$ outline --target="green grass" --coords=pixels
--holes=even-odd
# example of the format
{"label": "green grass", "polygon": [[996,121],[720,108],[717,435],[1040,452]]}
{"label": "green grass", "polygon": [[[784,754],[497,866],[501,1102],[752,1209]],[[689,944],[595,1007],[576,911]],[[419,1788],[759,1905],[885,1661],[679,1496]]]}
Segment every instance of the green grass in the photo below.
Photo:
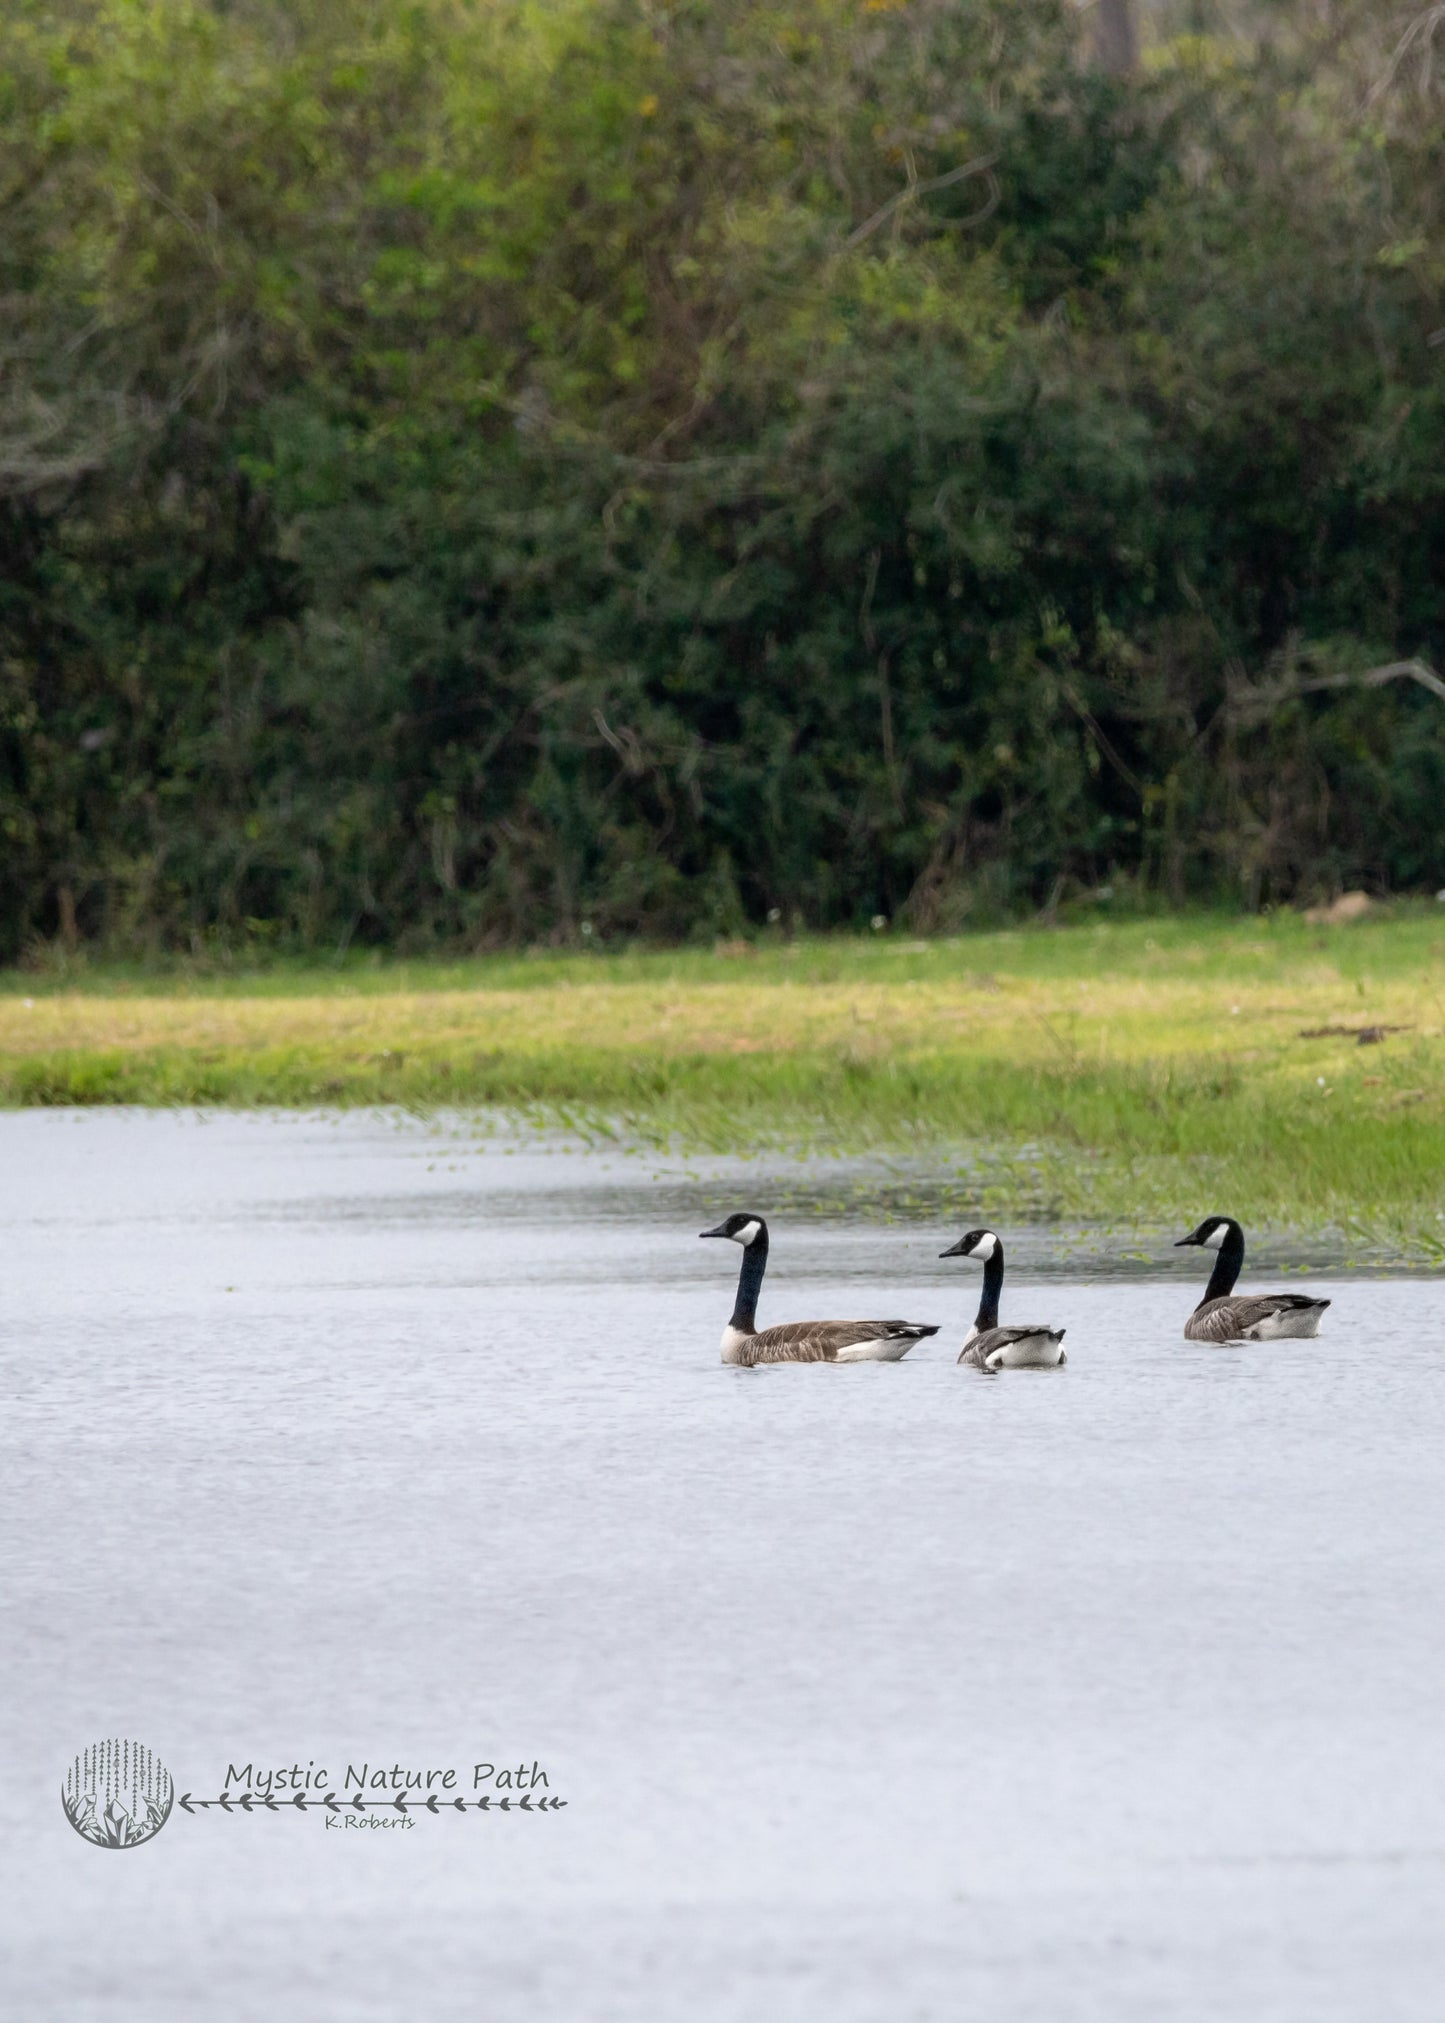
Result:
{"label": "green grass", "polygon": [[[1442,1255],[1445,1157],[1445,911],[1415,905],[1344,927],[1312,928],[1294,915],[1241,921],[1208,916],[1035,928],[925,943],[879,938],[483,957],[463,962],[273,962],[247,971],[62,965],[0,976],[0,1099],[12,1103],[495,1105],[584,1131],[702,1150],[818,1150],[900,1155],[971,1174],[989,1213],[1186,1224],[1217,1208],[1273,1230],[1341,1228],[1374,1250],[1426,1263]],[[1406,1028],[1362,1047],[1354,1029],[1376,1024]]]}
{"label": "green grass", "polygon": [[37,949],[32,965],[0,971],[0,997],[69,994],[109,997],[201,994],[225,997],[393,994],[406,991],[543,989],[586,982],[717,981],[721,964],[744,962],[749,979],[813,983],[990,974],[1065,981],[1099,971],[1147,979],[1183,961],[1192,975],[1227,980],[1256,975],[1290,978],[1321,956],[1347,980],[1417,977],[1432,964],[1445,978],[1445,904],[1398,902],[1362,921],[1342,926],[1315,926],[1289,910],[1249,916],[1201,912],[1113,921],[1100,917],[922,940],[891,934],[791,939],[772,929],[734,942],[665,947],[629,943],[578,949],[533,948],[461,958],[409,958],[356,948],[333,958],[312,954],[161,955],[144,961],[99,960],[49,944]]}

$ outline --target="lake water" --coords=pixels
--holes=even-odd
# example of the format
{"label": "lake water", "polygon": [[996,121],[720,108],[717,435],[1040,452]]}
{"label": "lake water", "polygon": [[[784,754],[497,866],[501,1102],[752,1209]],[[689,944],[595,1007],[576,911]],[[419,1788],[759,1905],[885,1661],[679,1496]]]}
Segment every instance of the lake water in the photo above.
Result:
{"label": "lake water", "polygon": [[[4,1636],[0,1651],[4,1967],[12,2015],[77,2023],[221,2019],[754,2019],[1316,2023],[1438,2018],[1445,1979],[1445,1300],[1430,1280],[1337,1278],[1322,1340],[1229,1351],[1181,1340],[1202,1260],[1167,1248],[1120,1271],[1039,1231],[1012,1245],[1004,1316],[1068,1325],[1069,1368],[989,1379],[954,1365],[979,1284],[976,1265],[936,1259],[971,1210],[886,1224],[846,1173],[797,1176],[487,1142],[401,1119],[103,1113],[0,1115]],[[407,1766],[541,1765],[565,1810],[422,1815],[411,1830],[339,1830],[325,1813],[180,1813],[146,1846],[116,1854],[86,1846],[62,1816],[58,1788],[75,1753],[108,1735],[147,1743],[198,1798],[244,1765]],[[762,1321],[868,1311],[946,1324],[902,1365],[736,1372],[717,1363],[739,1252],[696,1235],[730,1209],[778,1203]]]}

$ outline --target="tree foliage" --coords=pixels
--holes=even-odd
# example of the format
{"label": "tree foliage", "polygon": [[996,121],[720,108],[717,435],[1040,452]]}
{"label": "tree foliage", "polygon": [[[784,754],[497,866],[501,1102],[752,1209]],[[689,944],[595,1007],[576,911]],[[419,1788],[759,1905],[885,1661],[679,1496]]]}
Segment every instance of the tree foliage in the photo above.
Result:
{"label": "tree foliage", "polygon": [[57,935],[116,947],[237,941],[471,943],[615,932],[729,931],[771,913],[826,926],[886,913],[934,929],[1114,882],[1167,894],[1282,899],[1344,880],[1410,887],[1445,871],[1445,718],[1421,685],[1348,686],[1337,678],[1442,648],[1445,20],[1364,0],[1270,8],[1267,41],[1171,32],[1127,78],[1088,66],[1066,0],[422,0],[400,7],[369,0],[0,0],[0,826],[0,950]]}

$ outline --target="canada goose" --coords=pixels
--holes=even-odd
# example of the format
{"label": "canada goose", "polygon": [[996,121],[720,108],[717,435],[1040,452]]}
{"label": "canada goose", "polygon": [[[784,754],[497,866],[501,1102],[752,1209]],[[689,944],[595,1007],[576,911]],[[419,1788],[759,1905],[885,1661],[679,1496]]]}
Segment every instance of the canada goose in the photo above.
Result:
{"label": "canada goose", "polygon": [[991,1372],[1006,1368],[1042,1368],[1062,1366],[1068,1360],[1062,1345],[1065,1329],[1053,1330],[1043,1326],[999,1326],[998,1312],[1004,1274],[1004,1249],[996,1232],[981,1229],[968,1232],[940,1256],[976,1256],[984,1262],[983,1288],[977,1317],[957,1361]]}
{"label": "canada goose", "polygon": [[899,1361],[918,1340],[937,1334],[936,1326],[896,1320],[829,1321],[788,1323],[758,1332],[755,1326],[756,1305],[766,1267],[769,1241],[766,1221],[759,1215],[735,1212],[716,1228],[700,1233],[703,1238],[727,1238],[740,1244],[744,1251],[733,1314],[720,1342],[722,1363],[749,1367],[764,1363],[803,1362],[849,1363],[870,1360]]}
{"label": "canada goose", "polygon": [[1293,1293],[1230,1297],[1244,1262],[1245,1242],[1241,1225],[1230,1217],[1210,1216],[1174,1247],[1196,1246],[1219,1251],[1203,1297],[1182,1330],[1186,1339],[1215,1343],[1310,1338],[1318,1335],[1321,1317],[1331,1301]]}

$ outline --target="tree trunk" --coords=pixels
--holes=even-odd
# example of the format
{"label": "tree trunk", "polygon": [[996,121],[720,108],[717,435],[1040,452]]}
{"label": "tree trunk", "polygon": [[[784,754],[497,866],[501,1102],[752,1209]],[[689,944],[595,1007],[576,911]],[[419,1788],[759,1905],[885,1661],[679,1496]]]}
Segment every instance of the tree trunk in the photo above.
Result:
{"label": "tree trunk", "polygon": [[73,955],[80,944],[80,932],[75,919],[75,888],[67,883],[56,887],[55,895],[60,911],[60,938],[67,955]]}
{"label": "tree trunk", "polygon": [[1132,0],[1096,0],[1093,27],[1093,53],[1096,66],[1108,75],[1125,76],[1134,69],[1137,59],[1138,47]]}

